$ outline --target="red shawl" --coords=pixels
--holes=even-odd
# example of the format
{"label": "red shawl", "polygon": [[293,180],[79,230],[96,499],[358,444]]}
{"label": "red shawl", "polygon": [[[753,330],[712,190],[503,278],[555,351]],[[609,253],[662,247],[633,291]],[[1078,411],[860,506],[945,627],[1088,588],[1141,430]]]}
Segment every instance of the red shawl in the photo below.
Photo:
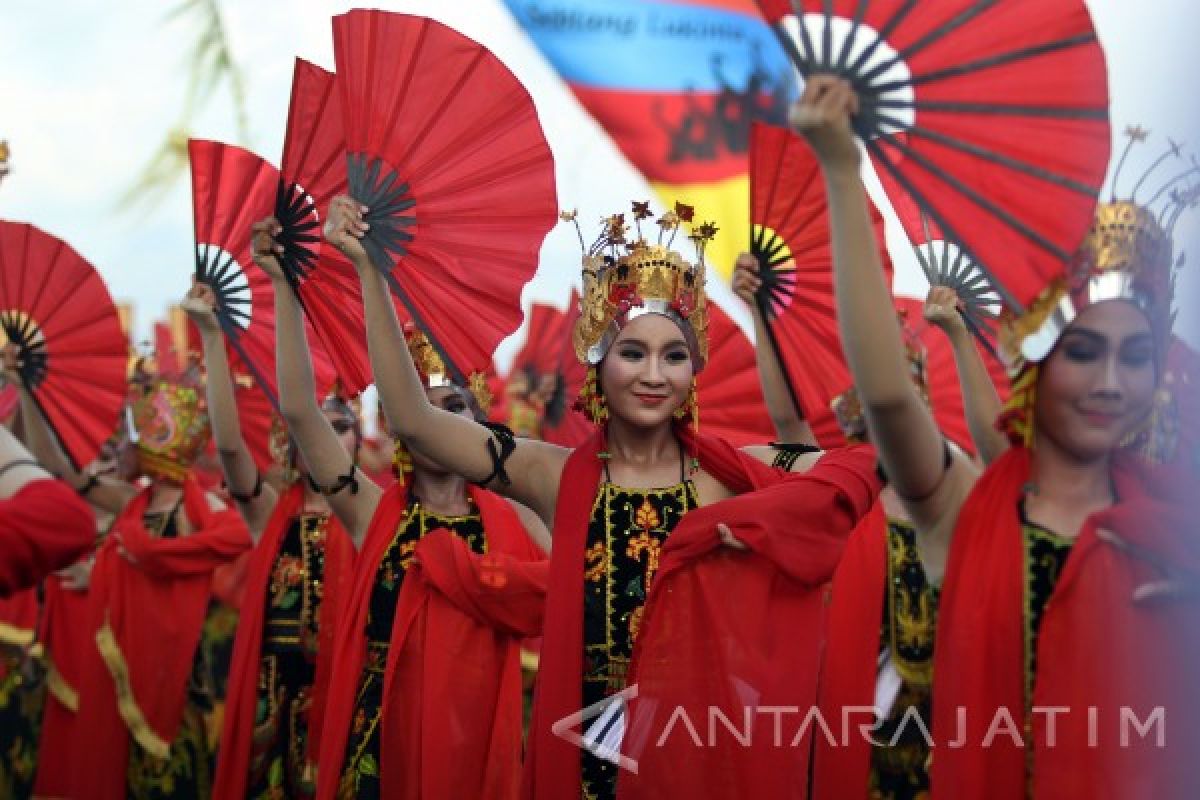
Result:
{"label": "red shawl", "polygon": [[[1120,456],[1111,470],[1119,502],[1086,520],[1045,610],[1038,645],[1038,674],[1033,699],[1034,708],[1062,707],[1062,713],[1033,713],[1033,797],[1038,798],[1194,798],[1200,796],[1200,776],[1194,759],[1200,751],[1200,646],[1200,542],[1178,493],[1176,477]],[[931,779],[936,798],[1024,798],[1027,786],[1024,734],[1024,566],[1018,504],[1030,472],[1030,452],[1014,447],[982,476],[961,511],[950,553],[939,612],[933,730],[937,739]],[[1142,725],[1161,707],[1165,739],[1159,747],[1155,725],[1146,738],[1126,724],[1126,747],[1121,744],[1123,707]],[[1133,599],[1139,587],[1161,580],[1166,574],[1182,592],[1148,602]],[[1055,733],[1051,743],[1049,720],[1053,718]],[[1089,716],[1096,720],[1089,738]]]}
{"label": "red shawl", "polygon": [[60,578],[52,576],[45,581],[44,610],[39,628],[41,640],[45,648],[48,693],[42,719],[38,765],[34,791],[36,797],[67,797],[70,793],[72,767],[75,762],[75,726],[79,704],[79,690],[82,666],[88,641],[88,592],[65,589]]}
{"label": "red shawl", "polygon": [[887,570],[887,520],[880,503],[876,503],[851,536],[833,578],[818,697],[821,714],[833,738],[823,733],[815,738],[812,797],[818,800],[837,800],[868,797],[871,746],[859,732],[859,726],[872,723],[872,715],[847,710],[873,707],[878,669],[879,644]]}
{"label": "red shawl", "polygon": [[[131,738],[154,755],[165,757],[181,722],[186,702],[186,689],[208,604],[213,570],[251,547],[249,534],[239,515],[233,510],[213,511],[201,486],[190,476],[184,484],[184,510],[193,531],[185,537],[165,539],[154,537],[142,522],[153,489],[147,487],[124,508],[99,552],[91,579],[89,629],[94,633],[97,647],[87,653],[80,685],[79,740],[74,769],[77,797],[119,800],[125,797],[125,777]],[[136,564],[117,552],[121,544]]]}
{"label": "red shawl", "polygon": [[[266,599],[272,569],[292,520],[303,511],[304,489],[297,482],[280,496],[261,538],[251,554],[229,676],[226,708],[214,786],[214,797],[243,797],[246,792],[255,717]],[[332,661],[339,601],[349,586],[354,560],[353,544],[336,517],[330,516],[327,525],[322,603],[318,623],[318,659],[309,721],[307,751],[308,761],[315,765],[319,752],[325,700],[333,667]]]}
{"label": "red shawl", "polygon": [[[733,782],[750,797],[787,797],[791,791],[803,792],[807,745],[789,747],[800,717],[794,714],[782,748],[730,746],[729,736],[717,741],[717,748],[697,748],[681,726],[656,747],[666,727],[663,717],[681,705],[706,741],[708,704],[738,711],[731,716],[736,726],[745,705],[813,705],[820,637],[821,595],[811,590],[830,578],[847,535],[878,489],[872,454],[864,448],[828,454],[807,475],[792,475],[763,465],[723,441],[682,431],[685,447],[699,455],[701,467],[736,494],[751,494],[690,512],[670,536],[645,609],[632,669],[640,692],[633,705],[625,749],[640,762],[640,773],[622,772],[620,797],[716,796],[713,789]],[[556,722],[581,710],[583,570],[587,524],[601,475],[601,432],[571,454],[564,471],[558,499],[544,640],[524,786],[525,797],[552,800],[579,794],[581,750],[551,731]],[[724,521],[751,551],[734,554],[720,547],[714,526]],[[757,693],[757,698],[736,696],[740,688]],[[750,774],[764,765],[775,774]],[[738,797],[722,788],[720,797]]]}
{"label": "red shawl", "polygon": [[[420,545],[421,565],[411,564],[402,588],[385,669],[383,717],[381,721],[381,781],[385,797],[438,799],[503,796],[456,791],[463,781],[506,781],[508,765],[499,759],[516,758],[512,736],[520,736],[518,638],[541,627],[535,609],[543,580],[530,562],[541,558],[509,502],[496,495],[471,486],[469,494],[480,511],[490,554],[476,559],[428,535]],[[318,798],[334,798],[341,773],[366,649],[365,626],[377,570],[407,512],[407,487],[398,483],[386,491],[371,522],[339,626],[333,676],[328,695],[318,777]],[[496,586],[497,578],[512,583]]]}
{"label": "red shawl", "polygon": [[0,597],[33,586],[49,573],[73,564],[92,547],[95,536],[95,519],[89,506],[65,483],[55,480],[37,480],[26,485],[8,500],[0,500]]}

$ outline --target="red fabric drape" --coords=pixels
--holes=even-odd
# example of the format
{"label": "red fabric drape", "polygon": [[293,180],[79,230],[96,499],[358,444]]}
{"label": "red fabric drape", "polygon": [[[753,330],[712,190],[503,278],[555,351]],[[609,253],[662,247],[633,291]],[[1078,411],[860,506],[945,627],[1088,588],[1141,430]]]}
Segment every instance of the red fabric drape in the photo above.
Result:
{"label": "red fabric drape", "polygon": [[[638,677],[660,702],[693,706],[721,684],[719,697],[736,706],[727,684],[742,667],[767,698],[781,692],[814,705],[816,661],[820,639],[820,605],[812,586],[828,579],[853,520],[836,536],[830,525],[838,509],[858,508],[858,493],[843,494],[851,486],[867,497],[878,490],[871,454],[864,448],[828,454],[808,475],[789,475],[748,457],[721,440],[680,430],[686,449],[698,453],[702,468],[737,494],[774,487],[751,497],[733,499],[689,514],[669,539],[665,559],[652,587],[635,656]],[[601,475],[601,431],[571,455],[564,470],[558,500],[544,642],[524,782],[525,797],[551,800],[579,793],[580,749],[552,733],[554,723],[581,710],[583,569],[587,524]],[[626,790],[636,797],[679,796],[679,779],[691,783],[692,768],[711,779],[715,772],[704,765],[719,763],[710,752],[665,746],[657,753],[641,752],[647,767]],[[772,648],[790,665],[802,670],[789,690],[772,683],[759,658]],[[725,522],[753,551],[736,557],[716,549],[715,522]],[[761,755],[744,747],[739,754],[722,751],[721,765],[746,778],[748,791],[759,792],[760,781],[747,777],[742,765]],[[715,599],[725,592],[750,604],[745,615]],[[656,759],[684,759],[685,767],[656,768]],[[784,610],[797,617],[770,621],[760,615]],[[759,653],[732,655],[749,642],[760,648]],[[789,749],[787,754],[802,768],[805,754]],[[700,796],[711,796],[701,781]],[[848,520],[866,509],[869,499]]]}
{"label": "red fabric drape", "polygon": [[47,679],[48,692],[43,713],[34,795],[40,798],[65,797],[69,796],[75,749],[75,736],[82,665],[88,643],[88,593],[64,588],[61,579],[52,576],[45,581],[44,611],[39,627],[39,638],[44,644],[48,670]]}
{"label": "red fabric drape", "polygon": [[[1177,476],[1120,456],[1111,471],[1119,502],[1086,520],[1046,608],[1037,645],[1038,668],[1032,706],[1063,711],[1032,713],[1034,747],[1032,785],[1034,798],[1194,798],[1200,795],[1200,776],[1194,761],[1200,747],[1200,625],[1200,542],[1186,513]],[[1023,798],[1027,789],[1025,746],[1023,554],[1018,505],[1030,473],[1030,452],[1014,447],[983,475],[961,511],[951,550],[939,609],[933,729],[936,740],[931,779],[935,798]],[[1123,712],[1144,723],[1161,707],[1165,740],[1140,736],[1130,724],[1122,725]],[[1136,601],[1134,591],[1167,577],[1182,591],[1154,600]]]}
{"label": "red fabric drape", "polygon": [[878,501],[851,535],[832,581],[825,642],[818,693],[818,706],[832,736],[818,735],[814,742],[813,785],[812,797],[816,800],[835,800],[868,797],[871,746],[859,732],[859,726],[873,721],[859,712],[853,715],[845,709],[873,707],[878,666],[879,644],[887,568],[887,519]]}
{"label": "red fabric drape", "polygon": [[[303,511],[304,487],[295,483],[280,496],[260,540],[252,553],[247,573],[245,602],[241,605],[238,629],[229,676],[225,715],[214,787],[215,797],[242,797],[246,793],[255,716],[266,598],[272,569],[292,520]],[[315,765],[319,752],[325,700],[333,667],[334,642],[340,602],[352,576],[354,553],[353,543],[337,519],[331,516],[327,522],[322,602],[318,624],[318,657],[309,723],[307,758]]]}
{"label": "red fabric drape", "polygon": [[[209,600],[213,570],[251,547],[251,538],[240,516],[234,510],[213,511],[197,481],[190,476],[184,484],[184,508],[192,533],[179,538],[163,539],[152,536],[142,522],[153,489],[147,488],[126,506],[98,554],[89,592],[89,636],[95,636],[96,647],[88,651],[81,680],[76,759],[73,772],[74,796],[118,800],[125,797],[125,774],[131,740],[153,752],[163,754],[178,731],[186,703],[186,688]],[[133,562],[117,552],[122,545]]]}
{"label": "red fabric drape", "polygon": [[69,566],[90,549],[95,538],[95,521],[91,509],[69,486],[58,480],[37,480],[26,485],[8,500],[0,500],[0,597],[33,586],[52,571]]}
{"label": "red fabric drape", "polygon": [[520,789],[523,707],[520,638],[541,634],[549,561],[533,549],[519,527],[512,526],[513,543],[499,543],[489,528],[489,543],[496,551],[483,556],[472,553],[464,541],[445,530],[431,533],[419,543],[402,587],[393,639],[399,649],[394,671],[385,686],[386,720],[380,751],[385,754],[382,795],[395,800],[455,800],[459,798],[515,799]]}
{"label": "red fabric drape", "polygon": [[[437,697],[435,691],[462,691],[470,677],[476,657],[496,665],[492,659],[472,651],[468,657],[439,662],[452,673],[440,675],[423,675],[424,653],[428,653],[435,663],[483,631],[462,629],[471,614],[457,614],[456,631],[430,627],[429,606],[423,612],[421,599],[428,589],[423,579],[406,603],[404,615],[397,609],[384,677],[384,715],[381,721],[381,784],[393,787],[408,777],[392,773],[389,765],[414,757],[402,731],[411,731],[412,717],[428,697],[449,704],[448,709],[462,708],[453,696]],[[386,491],[371,522],[339,622],[332,679],[329,687],[318,771],[318,797],[327,800],[334,797],[343,764],[366,647],[365,626],[377,569],[407,512],[407,487],[398,483]],[[490,556],[527,561],[539,557],[510,503],[495,495],[471,486],[470,496],[480,510]],[[426,731],[420,744],[422,774],[432,768],[467,771],[458,755],[461,742],[439,740]],[[480,730],[495,729],[508,721],[485,708],[472,709],[472,737]],[[459,600],[478,595],[479,587],[472,591],[461,586],[455,592]],[[434,559],[429,576],[441,574],[442,561]],[[421,794],[427,798],[441,798],[436,794]],[[486,574],[488,567],[481,565],[477,568]],[[408,710],[405,703],[418,704]],[[422,788],[407,786],[406,791]]]}

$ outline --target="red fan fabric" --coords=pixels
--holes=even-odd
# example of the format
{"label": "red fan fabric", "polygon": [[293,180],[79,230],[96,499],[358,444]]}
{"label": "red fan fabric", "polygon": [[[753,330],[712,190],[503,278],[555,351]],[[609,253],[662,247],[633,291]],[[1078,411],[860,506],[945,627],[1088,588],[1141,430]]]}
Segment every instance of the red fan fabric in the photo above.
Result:
{"label": "red fan fabric", "polygon": [[[207,279],[218,296],[218,313],[230,351],[233,373],[248,373],[262,392],[277,405],[278,391],[275,370],[275,319],[273,287],[269,278],[253,261],[250,230],[255,223],[274,214],[276,192],[280,175],[274,167],[248,150],[219,142],[193,139],[188,142],[191,169],[194,228],[197,260],[205,260]],[[333,383],[335,375],[332,364],[312,331],[307,332],[318,392],[323,395]]]}
{"label": "red fan fabric", "polygon": [[[895,296],[894,301],[898,311],[903,314],[912,333],[924,348],[927,356],[926,371],[930,404],[937,424],[942,433],[968,453],[975,454],[976,449],[967,424],[959,375],[952,347],[946,334],[923,319],[924,302],[912,297]],[[978,349],[978,344],[973,341],[1003,402],[1007,400],[1009,392],[1009,382],[1006,370],[996,359]]]}
{"label": "red fan fabric", "polygon": [[383,176],[393,169],[414,205],[373,220],[372,230],[378,238],[387,231],[388,221],[399,226],[402,250],[388,250],[396,263],[376,265],[389,273],[414,322],[431,337],[461,374],[486,366],[497,345],[521,324],[520,291],[536,272],[541,243],[558,218],[553,159],[530,96],[509,70],[481,45],[430,19],[394,13],[357,10],[333,18],[334,46],[348,158],[382,159]]}
{"label": "red fan fabric", "polygon": [[[785,373],[820,446],[829,450],[845,442],[829,402],[853,384],[842,353],[833,292],[833,254],[824,183],[816,157],[803,139],[786,130],[756,123],[751,132],[750,162],[751,224],[781,236],[792,258],[778,268],[795,281],[771,296],[768,312],[770,326]],[[884,219],[872,205],[870,210],[875,234],[890,286],[893,267],[885,249]]]}
{"label": "red fan fabric", "polygon": [[92,461],[115,428],[125,400],[128,343],[107,288],[97,271],[65,242],[30,225],[0,220],[0,330],[9,341],[21,345],[25,362],[25,378],[36,401],[71,460],[81,468]]}
{"label": "red fan fabric", "polygon": [[[252,545],[243,521],[234,510],[213,511],[194,476],[184,483],[184,510],[193,532],[179,538],[162,539],[151,536],[142,520],[153,490],[148,487],[125,507],[97,556],[89,593],[89,634],[95,637],[96,647],[89,650],[82,669],[77,751],[73,774],[75,796],[109,800],[124,799],[129,748],[136,745],[163,756],[178,730],[186,704],[186,688],[210,598],[213,569],[237,557]],[[123,547],[137,564],[118,552]]]}
{"label": "red fan fabric", "polygon": [[[1111,150],[1105,59],[1084,0],[1019,0],[983,4],[968,0],[928,0],[918,5],[904,0],[758,0],[765,16],[793,45],[793,59],[804,73],[838,72],[855,81],[862,105],[855,121],[877,172],[888,174],[927,210],[950,239],[959,242],[1013,307],[1027,307],[1051,280],[1064,275],[1066,264],[1092,223],[1095,200],[1105,175]],[[854,33],[854,55],[838,62],[848,30]],[[797,12],[807,20],[808,42],[798,35]],[[826,12],[837,18],[832,32],[823,20]]]}
{"label": "red fan fabric", "polygon": [[[260,540],[254,548],[248,570],[246,599],[240,606],[240,617],[229,675],[225,714],[214,786],[214,797],[245,797],[254,729],[266,600],[274,564],[291,522],[303,509],[304,492],[301,485],[295,484],[281,495]],[[340,604],[350,589],[355,553],[353,544],[335,516],[327,522],[322,603],[318,623],[318,658],[309,719],[306,760],[315,766],[319,755],[325,703],[332,677],[334,648]]]}
{"label": "red fan fabric", "polygon": [[92,547],[95,535],[95,523],[91,508],[65,483],[55,480],[38,480],[27,484],[7,500],[0,500],[0,598],[33,586],[51,572],[71,565]]}
{"label": "red fan fabric", "polygon": [[39,626],[39,639],[44,643],[48,692],[42,717],[37,771],[33,796],[41,798],[70,797],[72,768],[74,762],[81,672],[89,642],[87,592],[65,588],[61,579],[53,576],[45,581],[44,611]]}
{"label": "red fan fabric", "polygon": [[[417,779],[437,782],[437,770],[475,772],[460,778],[481,777],[484,765],[492,776],[491,753],[468,769],[453,756],[457,746],[461,755],[463,742],[439,738],[449,731],[437,725],[424,735],[418,745],[405,738],[414,732],[414,714],[423,713],[428,698],[451,704],[448,708],[465,713],[466,729],[484,738],[483,731],[501,732],[510,720],[500,694],[490,694],[477,683],[476,708],[466,709],[452,698],[456,692],[466,692],[463,653],[471,653],[471,675],[505,675],[507,667],[496,659],[509,657],[506,648],[476,649],[484,633],[471,619],[473,604],[481,601],[479,585],[471,587],[472,579],[455,591],[468,598],[458,615],[428,596],[429,586],[424,582],[410,591],[406,572],[385,667],[384,690],[385,707],[381,723],[381,783],[386,797],[408,777],[389,773],[387,766],[412,755],[421,761]],[[365,630],[371,595],[379,565],[407,513],[408,487],[396,483],[385,493],[373,517],[355,567],[354,583],[343,603],[334,653],[334,667],[326,703],[316,797],[326,800],[334,798],[344,763],[346,746],[355,708],[355,697],[366,652]],[[503,575],[511,558],[524,562],[544,558],[530,540],[509,501],[473,486],[469,493],[481,515],[491,558],[477,566],[477,578],[486,582],[487,574]],[[525,599],[518,593],[506,598],[515,604],[509,611],[515,615]],[[493,608],[488,612],[503,620],[504,608]],[[505,592],[499,590],[489,602],[506,600]],[[435,572],[447,566],[440,559],[430,566]],[[442,673],[425,671],[427,666],[451,671]],[[509,684],[490,684],[496,693]],[[431,613],[427,600],[439,609]],[[413,797],[443,797],[416,793]],[[405,793],[421,788],[405,786]],[[453,602],[456,596],[449,594],[444,598]],[[483,663],[472,661],[478,655]]]}
{"label": "red fan fabric", "polygon": [[308,319],[333,363],[344,395],[356,396],[372,382],[367,351],[361,285],[353,265],[336,249],[323,241],[321,226],[333,198],[348,193],[341,100],[333,74],[303,59],[296,58],[289,111],[281,164],[279,190],[285,203],[298,205],[303,218],[294,221],[304,226],[299,243],[310,259],[297,277],[297,290]]}
{"label": "red fan fabric", "polygon": [[[701,467],[737,493],[767,490],[689,513],[670,538],[646,608],[633,665],[652,698],[662,697],[661,709],[679,701],[693,709],[711,700],[726,708],[738,666],[745,666],[751,678],[774,675],[793,684],[786,697],[802,697],[804,708],[815,704],[815,664],[820,642],[820,602],[806,597],[804,586],[825,581],[815,573],[833,570],[841,542],[878,489],[871,455],[865,447],[827,455],[806,475],[790,475],[753,460],[716,437],[695,436],[681,426],[679,433],[689,451],[699,453]],[[579,793],[580,749],[551,731],[556,722],[581,710],[583,553],[587,525],[601,473],[603,433],[597,430],[585,445],[573,451],[564,469],[558,500],[545,629],[525,773],[524,797],[551,800]],[[712,796],[711,787],[727,785],[721,770],[728,770],[752,790],[747,796],[788,797],[804,790],[803,778],[787,786],[789,778],[804,775],[806,746],[770,756],[756,748],[723,748],[719,751],[669,747],[672,766],[645,770],[629,791],[636,797]],[[735,563],[724,552],[702,559],[715,543],[715,522],[726,521],[754,552]],[[798,616],[739,614],[737,605],[712,602],[723,594],[748,601],[750,610],[796,612]],[[765,762],[778,769],[754,777],[748,764]],[[805,520],[806,534],[794,538],[783,532],[796,530],[797,519]],[[672,687],[662,668],[669,666],[680,682]],[[659,755],[641,751],[639,758],[654,765]],[[781,656],[781,662],[768,669],[761,660]],[[671,652],[665,664],[655,663],[656,654]],[[691,782],[694,776],[713,781],[708,787]],[[626,735],[630,744],[639,737],[631,730]],[[785,642],[786,654],[770,645]],[[785,623],[786,635],[770,622]],[[680,637],[671,632],[679,624]]]}
{"label": "red fan fabric", "polygon": [[[516,541],[482,557],[471,552],[463,540],[446,531],[433,531],[418,543],[413,564],[406,574],[397,611],[395,640],[403,643],[390,684],[385,685],[386,716],[394,724],[385,733],[382,748],[390,756],[382,777],[382,796],[399,799],[513,798],[519,795],[523,741],[523,704],[520,646],[523,637],[540,636],[549,563],[515,527]],[[471,679],[463,678],[463,653],[470,653]]]}
{"label": "red fan fabric", "polygon": [[586,379],[588,368],[579,362],[573,346],[573,331],[581,311],[581,300],[577,289],[572,289],[562,324],[561,340],[554,349],[557,373],[562,379],[565,406],[559,419],[546,419],[543,425],[543,439],[548,442],[570,448],[578,447],[589,438],[595,426],[580,412],[574,408]]}
{"label": "red fan fabric", "polygon": [[[1024,558],[1018,506],[1030,476],[1032,456],[1026,448],[1012,448],[983,474],[959,514],[940,600],[934,672],[937,676],[932,731],[936,738],[931,780],[935,798],[1015,798],[1031,790],[1033,798],[1194,798],[1200,787],[1193,756],[1200,751],[1200,695],[1193,676],[1200,674],[1200,630],[1194,623],[1200,609],[1195,588],[1200,582],[1200,552],[1180,475],[1120,455],[1111,468],[1118,503],[1091,516],[1084,524],[1045,609],[1037,644],[1037,674],[1032,708],[1061,710],[1031,713],[1031,735],[1025,732]],[[1135,717],[1140,726],[1160,709],[1164,710],[1165,736],[1140,735],[1122,718]],[[1180,591],[1146,601],[1134,597],[1138,589],[1166,579]],[[1031,763],[1026,748],[1028,734],[1033,736]]]}
{"label": "red fan fabric", "polygon": [[709,315],[709,359],[704,370],[696,377],[701,430],[726,440],[737,447],[766,444],[776,438],[762,393],[754,346],[735,322],[715,303],[710,300],[707,307]]}

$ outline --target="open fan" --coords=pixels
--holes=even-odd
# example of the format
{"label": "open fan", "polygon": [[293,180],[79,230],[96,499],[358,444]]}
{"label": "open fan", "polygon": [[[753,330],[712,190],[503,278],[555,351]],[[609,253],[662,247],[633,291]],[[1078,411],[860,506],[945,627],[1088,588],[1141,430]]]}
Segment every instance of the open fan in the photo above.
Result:
{"label": "open fan", "polygon": [[487,364],[498,343],[521,324],[520,292],[536,271],[541,243],[558,218],[553,160],[529,94],[503,64],[481,45],[432,20],[402,14],[357,10],[334,18],[334,44],[344,121],[350,194],[369,208],[364,246],[413,320],[428,336],[457,380]]}
{"label": "open fan", "polygon": [[106,286],[97,271],[64,242],[28,224],[0,221],[0,345],[16,344],[21,376],[74,466],[81,468],[91,462],[115,429],[126,398],[126,366],[129,356],[128,343]]}
{"label": "open fan", "polygon": [[720,436],[736,446],[763,445],[777,438],[768,414],[762,392],[754,346],[734,321],[715,303],[710,300],[707,306],[709,314],[709,361],[697,378],[697,390],[700,413],[700,430]]}
{"label": "open fan", "polygon": [[[853,384],[844,360],[837,324],[832,275],[833,263],[825,189],[818,162],[805,141],[787,130],[755,123],[751,133],[750,164],[750,213],[752,236],[750,250],[759,260],[762,285],[757,296],[771,342],[783,366],[790,390],[822,447],[837,447],[844,439],[829,405],[830,400]],[[883,217],[872,206],[871,211],[877,242],[880,246],[889,285],[891,281],[891,266],[884,245]]]}
{"label": "open fan", "polygon": [[341,105],[334,75],[304,60],[296,58],[286,135],[275,200],[275,215],[283,231],[275,238],[284,248],[281,264],[307,315],[337,371],[343,392],[355,397],[372,381],[367,351],[360,282],[352,265],[337,249],[323,243],[321,215],[335,196],[348,193]]}
{"label": "open fan", "polygon": [[573,343],[573,331],[581,312],[581,299],[578,290],[572,289],[565,312],[562,316],[557,340],[549,341],[546,349],[562,392],[556,390],[555,401],[548,406],[543,423],[542,435],[545,441],[565,447],[577,447],[594,431],[594,425],[579,411],[574,408],[586,379],[587,369],[577,358]]}
{"label": "open fan", "polygon": [[[966,420],[959,376],[952,346],[946,334],[923,319],[924,302],[920,299],[897,295],[894,299],[897,310],[905,319],[909,329],[923,347],[926,355],[925,373],[930,404],[937,424],[942,433],[961,447],[966,452],[974,454],[976,450]],[[1009,392],[1009,381],[1005,370],[998,360],[984,357],[985,364],[1002,401],[1007,399]]]}
{"label": "open fan", "polygon": [[1053,279],[1064,274],[1065,266],[1089,228],[1110,153],[1107,82],[1104,57],[1083,0],[792,0],[757,0],[802,76],[833,73],[852,83],[861,105],[853,123],[877,170],[909,193],[951,239],[986,273],[1005,302],[1019,312]]}
{"label": "open fan", "polygon": [[[273,291],[269,277],[253,262],[250,231],[254,223],[272,214],[279,178],[277,170],[252,152],[216,141],[189,140],[195,238],[195,279],[212,287],[216,298],[216,315],[232,353],[231,370],[248,373],[276,410],[279,406],[275,366],[275,319]],[[311,332],[308,338],[319,393],[327,390],[334,380],[332,364]]]}
{"label": "open fan", "polygon": [[[538,435],[547,441],[571,448],[583,441],[591,430],[591,424],[572,407],[585,378],[586,370],[576,361],[571,343],[571,335],[576,313],[570,304],[565,312],[551,305],[535,303],[531,309],[525,342],[514,360],[507,379],[507,387],[513,401],[506,413],[504,421],[520,433],[522,398],[535,393],[541,395],[541,403]],[[578,305],[578,295],[573,291],[570,302]]]}

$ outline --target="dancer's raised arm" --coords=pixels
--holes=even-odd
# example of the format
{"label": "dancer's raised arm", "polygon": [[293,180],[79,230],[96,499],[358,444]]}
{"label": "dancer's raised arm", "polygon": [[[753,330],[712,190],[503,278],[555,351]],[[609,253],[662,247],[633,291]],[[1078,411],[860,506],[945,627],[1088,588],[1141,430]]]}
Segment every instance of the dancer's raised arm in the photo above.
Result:
{"label": "dancer's raised arm", "polygon": [[732,280],[733,291],[749,306],[754,325],[756,361],[765,403],[779,441],[790,444],[817,445],[810,426],[789,390],[783,365],[776,351],[771,345],[765,320],[755,294],[761,285],[758,261],[751,253],[742,253],[737,259]]}
{"label": "dancer's raised arm", "polygon": [[276,490],[265,482],[253,459],[242,433],[235,397],[235,390],[223,335],[215,314],[215,296],[210,286],[195,281],[182,306],[200,332],[207,376],[206,385],[208,411],[216,448],[229,492],[236,502],[256,544],[261,536],[277,499]]}
{"label": "dancer's raised arm", "polygon": [[839,327],[847,360],[867,419],[870,435],[891,483],[921,533],[920,548],[930,580],[941,580],[957,510],[977,473],[967,458],[951,454],[928,408],[917,393],[908,373],[903,340],[882,266],[879,243],[875,240],[860,172],[860,153],[850,125],[850,116],[857,111],[857,98],[846,81],[820,74],[807,81],[803,96],[790,115],[793,127],[808,139],[822,164],[828,196],[835,270],[835,289]]}
{"label": "dancer's raised arm", "polygon": [[371,519],[382,492],[359,468],[339,439],[337,433],[323,412],[316,396],[316,385],[299,302],[284,274],[277,257],[283,248],[272,238],[282,230],[276,220],[268,219],[254,225],[254,260],[270,277],[275,291],[277,375],[281,410],[285,422],[303,457],[308,473],[357,546],[361,546]]}
{"label": "dancer's raised arm", "polygon": [[965,416],[972,439],[984,465],[990,464],[1009,448],[1008,440],[996,427],[995,423],[1002,409],[1002,404],[996,387],[990,377],[982,356],[958,308],[959,300],[954,290],[948,287],[932,287],[926,299],[924,314],[926,320],[943,330],[952,346],[962,394]]}
{"label": "dancer's raised arm", "polygon": [[[508,440],[485,426],[431,404],[411,356],[384,277],[371,262],[359,239],[366,233],[363,207],[348,197],[338,197],[332,202],[325,229],[326,238],[352,261],[361,279],[372,370],[391,432],[404,438],[407,444],[450,471],[514,499],[533,509],[547,525],[551,526],[561,473],[568,453],[567,449],[528,439]],[[461,322],[469,327],[470,319]]]}
{"label": "dancer's raised arm", "polygon": [[3,365],[6,380],[18,388],[21,425],[26,445],[38,462],[47,470],[62,479],[95,506],[111,513],[119,513],[136,493],[136,488],[126,482],[110,477],[97,477],[75,467],[67,456],[18,370],[18,355],[16,346],[9,345],[3,349]]}

